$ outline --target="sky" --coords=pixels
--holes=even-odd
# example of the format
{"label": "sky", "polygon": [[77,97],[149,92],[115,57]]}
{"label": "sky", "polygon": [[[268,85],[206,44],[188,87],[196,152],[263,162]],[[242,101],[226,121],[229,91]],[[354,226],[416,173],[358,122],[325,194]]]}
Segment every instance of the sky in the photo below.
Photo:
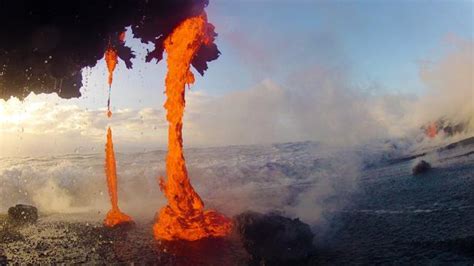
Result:
{"label": "sky", "polygon": [[[467,93],[472,93],[472,44],[474,29],[474,2],[458,0],[450,1],[388,1],[232,0],[211,0],[207,9],[209,21],[214,24],[219,35],[216,41],[222,55],[211,63],[204,77],[199,76],[187,95],[188,103],[185,116],[185,143],[191,146],[225,145],[307,140],[332,140],[336,132],[360,132],[356,134],[345,134],[343,143],[352,142],[360,135],[367,135],[360,127],[358,118],[374,112],[374,105],[366,110],[362,106],[374,101],[374,95],[392,102],[400,108],[430,92],[432,84],[422,76],[423,68],[437,64],[462,49],[467,55]],[[166,123],[163,110],[164,94],[165,61],[158,64],[142,62],[147,47],[133,38],[129,31],[125,42],[138,51],[133,70],[127,70],[121,61],[115,71],[112,92],[112,107],[115,113],[111,121],[101,118],[107,100],[106,69],[103,60],[93,68],[83,70],[84,82],[80,99],[62,100],[53,95],[32,95],[22,103],[14,99],[0,102],[0,145],[5,156],[38,153],[94,152],[102,149],[107,123],[116,128],[117,146],[124,151],[166,147]],[[363,119],[375,137],[397,130],[377,127],[380,117],[374,120]],[[38,148],[38,143],[49,143],[48,149]],[[209,128],[223,133],[209,135]],[[350,114],[340,114],[344,108],[349,108]]]}

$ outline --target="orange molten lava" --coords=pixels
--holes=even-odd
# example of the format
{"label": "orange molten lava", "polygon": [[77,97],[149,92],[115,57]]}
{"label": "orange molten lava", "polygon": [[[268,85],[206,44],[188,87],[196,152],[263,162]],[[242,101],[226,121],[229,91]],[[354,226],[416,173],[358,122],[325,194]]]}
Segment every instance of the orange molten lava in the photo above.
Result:
{"label": "orange molten lava", "polygon": [[119,37],[119,41],[123,43],[124,41],[125,43],[126,32],[124,31],[120,33]]}
{"label": "orange molten lava", "polygon": [[153,228],[155,239],[173,240],[180,239],[192,241],[208,237],[219,237],[227,235],[232,227],[231,220],[221,214],[211,210],[204,210],[204,205],[201,199],[190,184],[183,154],[182,136],[183,116],[185,104],[185,85],[194,83],[194,77],[190,70],[190,64],[201,44],[208,42],[211,37],[206,34],[207,21],[206,14],[187,19],[178,26],[164,42],[165,48],[168,55],[167,59],[168,71],[165,82],[167,99],[164,106],[167,111],[167,119],[169,123],[168,152],[166,164],[167,174],[167,181],[160,179],[160,186],[168,200],[168,205],[161,209]]}
{"label": "orange molten lava", "polygon": [[436,137],[436,136],[438,132],[437,126],[435,122],[433,122],[429,124],[425,131],[425,133],[428,137],[432,138]]}
{"label": "orange molten lava", "polygon": [[112,132],[110,126],[107,131],[107,140],[105,152],[106,152],[105,167],[107,182],[112,208],[108,213],[104,221],[104,225],[109,227],[113,227],[120,224],[128,223],[132,223],[132,219],[127,215],[121,212],[118,206],[117,180],[116,165],[113,147],[112,138]]}
{"label": "orange molten lava", "polygon": [[[128,224],[133,223],[131,217],[121,212],[118,206],[117,178],[115,157],[113,148],[112,135],[112,131],[110,127],[108,127],[107,134],[107,140],[105,152],[106,152],[105,167],[108,189],[112,207],[108,213],[104,221],[104,225],[108,227],[113,227],[122,224]],[[112,115],[110,108],[110,95],[113,76],[113,72],[118,62],[118,58],[116,50],[110,46],[109,47],[104,54],[109,73],[108,81],[109,87],[109,92],[107,106],[107,115],[109,119]],[[123,42],[125,36],[125,32],[119,35],[119,40]]]}
{"label": "orange molten lava", "polygon": [[[116,51],[113,47],[109,45],[104,55],[108,70],[109,73],[108,78],[109,92],[107,104],[107,115],[109,118],[113,115],[110,109],[110,95],[111,87],[113,79],[113,73],[118,62],[118,56]],[[123,36],[119,36],[120,39]]]}
{"label": "orange molten lava", "polygon": [[109,74],[108,79],[109,88],[112,84],[113,78],[113,72],[118,62],[118,57],[117,52],[114,48],[110,47],[106,49],[105,55],[104,55],[108,70]]}

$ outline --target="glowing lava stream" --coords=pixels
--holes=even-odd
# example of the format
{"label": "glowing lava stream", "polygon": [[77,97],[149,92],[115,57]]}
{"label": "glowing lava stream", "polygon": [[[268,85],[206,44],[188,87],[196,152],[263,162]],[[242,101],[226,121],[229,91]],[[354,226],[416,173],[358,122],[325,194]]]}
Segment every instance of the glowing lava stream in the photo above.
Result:
{"label": "glowing lava stream", "polygon": [[108,213],[104,221],[104,225],[109,227],[113,227],[117,225],[127,223],[131,223],[132,221],[131,217],[121,212],[118,206],[117,180],[115,157],[113,147],[112,136],[112,132],[110,127],[108,127],[107,134],[107,140],[105,152],[106,152],[105,166],[107,181],[108,189],[112,207]]}
{"label": "glowing lava stream", "polygon": [[[131,217],[121,212],[118,206],[117,178],[115,157],[113,148],[112,131],[110,127],[107,128],[107,141],[105,149],[106,156],[105,163],[105,169],[109,194],[112,206],[104,221],[104,225],[108,227],[113,227],[122,224],[133,223]],[[109,47],[106,51],[104,57],[106,61],[109,73],[108,81],[109,87],[109,95],[107,105],[107,115],[109,118],[113,115],[110,109],[110,95],[113,76],[113,72],[118,62],[117,54],[115,48]],[[124,41],[124,32],[120,36],[120,41]]]}
{"label": "glowing lava stream", "polygon": [[[111,47],[108,47],[104,55],[105,60],[107,65],[109,75],[108,76],[108,81],[109,89],[108,93],[107,110],[107,116],[110,118],[112,115],[110,108],[111,84],[112,86],[113,77],[113,73],[118,62],[118,57],[117,53],[115,49]],[[122,33],[119,38],[122,42]]]}
{"label": "glowing lava stream", "polygon": [[160,210],[153,228],[155,239],[174,240],[180,239],[192,241],[208,237],[221,237],[226,235],[232,230],[232,223],[230,219],[213,210],[204,210],[204,205],[201,199],[190,184],[183,154],[182,136],[183,116],[185,104],[185,85],[194,84],[194,77],[190,70],[190,64],[194,56],[202,44],[211,41],[212,37],[207,35],[207,19],[205,13],[198,16],[189,18],[180,24],[164,42],[167,58],[168,71],[165,82],[167,99],[164,106],[167,111],[167,119],[169,123],[168,150],[166,165],[167,180],[160,179],[160,187],[168,200],[168,205]]}

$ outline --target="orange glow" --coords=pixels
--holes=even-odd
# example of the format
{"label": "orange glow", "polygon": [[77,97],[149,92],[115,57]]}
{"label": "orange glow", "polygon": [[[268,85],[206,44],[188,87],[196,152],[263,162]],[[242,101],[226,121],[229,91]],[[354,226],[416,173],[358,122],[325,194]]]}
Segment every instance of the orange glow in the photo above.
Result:
{"label": "orange glow", "polygon": [[425,131],[425,133],[428,137],[432,138],[436,137],[436,136],[438,132],[437,126],[435,122],[433,122],[429,124]]}
{"label": "orange glow", "polygon": [[[112,138],[112,131],[110,127],[107,128],[107,141],[105,151],[106,155],[105,164],[105,168],[108,190],[111,202],[111,210],[108,212],[104,221],[104,225],[108,227],[114,227],[121,224],[128,224],[133,223],[131,217],[121,212],[118,206],[117,178],[116,169],[116,164]],[[113,73],[118,62],[118,58],[116,50],[109,45],[109,47],[106,51],[104,56],[107,66],[109,74],[108,79],[109,91],[107,105],[107,116],[109,119],[112,115],[110,108],[110,98]],[[119,40],[123,43],[125,36],[125,32],[122,32],[119,36]]]}
{"label": "orange glow", "polygon": [[121,212],[118,206],[117,180],[116,165],[113,147],[112,136],[112,132],[110,126],[107,131],[107,141],[105,151],[106,152],[105,167],[107,182],[112,208],[108,213],[104,221],[104,225],[109,227],[113,227],[120,224],[128,223],[132,223],[132,219],[127,215]]}
{"label": "orange glow", "polygon": [[114,48],[110,47],[106,49],[105,55],[104,55],[108,70],[109,74],[108,79],[109,88],[112,84],[113,78],[113,73],[118,62],[118,57],[117,52]]}
{"label": "orange glow", "polygon": [[168,71],[165,82],[167,99],[164,106],[167,111],[167,119],[169,123],[168,152],[166,164],[167,180],[160,179],[160,187],[168,200],[168,205],[160,210],[153,228],[155,239],[173,240],[180,239],[192,241],[208,237],[221,237],[226,235],[232,230],[232,223],[230,219],[215,211],[209,210],[204,210],[204,205],[201,199],[190,184],[183,154],[182,136],[183,116],[185,104],[185,85],[194,84],[194,77],[190,69],[190,64],[194,56],[202,44],[208,42],[210,37],[206,35],[207,19],[204,12],[202,15],[190,18],[181,23],[164,42],[165,48],[168,55],[167,59]]}
{"label": "orange glow", "polygon": [[109,92],[107,104],[107,116],[110,118],[112,116],[112,112],[110,110],[110,92],[113,79],[113,73],[118,62],[118,56],[116,51],[113,47],[109,46],[106,51],[104,55],[109,74],[108,77]]}
{"label": "orange glow", "polygon": [[124,41],[125,43],[126,32],[124,31],[120,33],[119,37],[119,41],[123,43]]}

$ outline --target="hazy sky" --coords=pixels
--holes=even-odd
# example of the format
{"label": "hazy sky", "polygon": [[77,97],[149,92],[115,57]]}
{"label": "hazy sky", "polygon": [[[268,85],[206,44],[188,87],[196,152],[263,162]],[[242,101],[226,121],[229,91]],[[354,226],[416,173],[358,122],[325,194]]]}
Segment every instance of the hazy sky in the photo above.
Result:
{"label": "hazy sky", "polygon": [[[292,90],[304,87],[316,90],[320,88],[338,88],[329,90],[331,95],[336,90],[339,94],[349,98],[366,97],[358,93],[401,95],[408,97],[422,95],[428,89],[419,72],[425,64],[434,64],[457,47],[460,42],[467,42],[471,52],[474,29],[473,1],[374,1],[365,1],[241,0],[211,0],[207,9],[210,22],[214,24],[219,35],[217,41],[221,54],[218,60],[211,63],[204,77],[199,77],[188,96],[189,102],[186,113],[189,142],[193,144],[233,144],[233,139],[215,141],[207,140],[199,128],[201,119],[205,114],[222,113],[224,110],[201,107],[218,98],[227,99],[223,109],[231,108],[234,96],[238,98],[262,87],[267,89],[262,95],[283,93],[283,97],[294,99]],[[149,147],[164,146],[167,137],[160,130],[166,127],[163,114],[165,62],[146,64],[137,59],[133,70],[127,70],[121,61],[117,67],[112,90],[112,105],[117,114],[110,123],[120,123],[121,119],[131,124],[117,130],[130,145],[137,140],[150,142]],[[26,151],[31,144],[25,144],[32,117],[20,119],[35,103],[40,113],[43,108],[59,113],[55,106],[62,105],[83,114],[78,121],[87,120],[83,125],[75,125],[71,117],[55,115],[49,118],[50,123],[65,123],[64,127],[72,127],[79,130],[72,135],[55,135],[58,139],[53,146],[71,139],[72,144],[58,151],[70,152],[70,147],[91,142],[102,145],[102,130],[94,131],[89,128],[93,123],[95,128],[105,128],[107,121],[93,122],[103,111],[96,111],[106,105],[106,68],[102,60],[96,67],[84,70],[85,84],[82,98],[63,102],[52,97],[34,97],[24,103],[5,103],[0,100],[0,117],[0,122],[11,121],[16,117],[21,132],[15,133],[22,143],[15,149],[4,133],[2,143],[4,150]],[[274,133],[275,125],[265,129],[262,134],[277,134],[269,141],[287,141],[308,138],[302,131],[307,129],[293,125],[294,117],[282,115],[272,122],[284,126],[285,130]],[[132,39],[130,32],[125,41],[139,51],[138,57],[143,58],[147,47]],[[266,136],[260,135],[247,141],[254,143],[264,140]],[[258,116],[267,111],[271,117],[273,108],[259,109]],[[212,125],[226,131],[225,119],[220,119],[222,124]],[[146,121],[146,117],[152,114],[157,117]],[[318,110],[317,114],[308,115],[324,115],[324,110]],[[41,132],[42,139],[48,134]],[[314,140],[320,136],[316,131]],[[33,136],[30,143],[37,142]],[[74,134],[81,136],[73,140]],[[41,134],[30,130],[31,134]]]}

